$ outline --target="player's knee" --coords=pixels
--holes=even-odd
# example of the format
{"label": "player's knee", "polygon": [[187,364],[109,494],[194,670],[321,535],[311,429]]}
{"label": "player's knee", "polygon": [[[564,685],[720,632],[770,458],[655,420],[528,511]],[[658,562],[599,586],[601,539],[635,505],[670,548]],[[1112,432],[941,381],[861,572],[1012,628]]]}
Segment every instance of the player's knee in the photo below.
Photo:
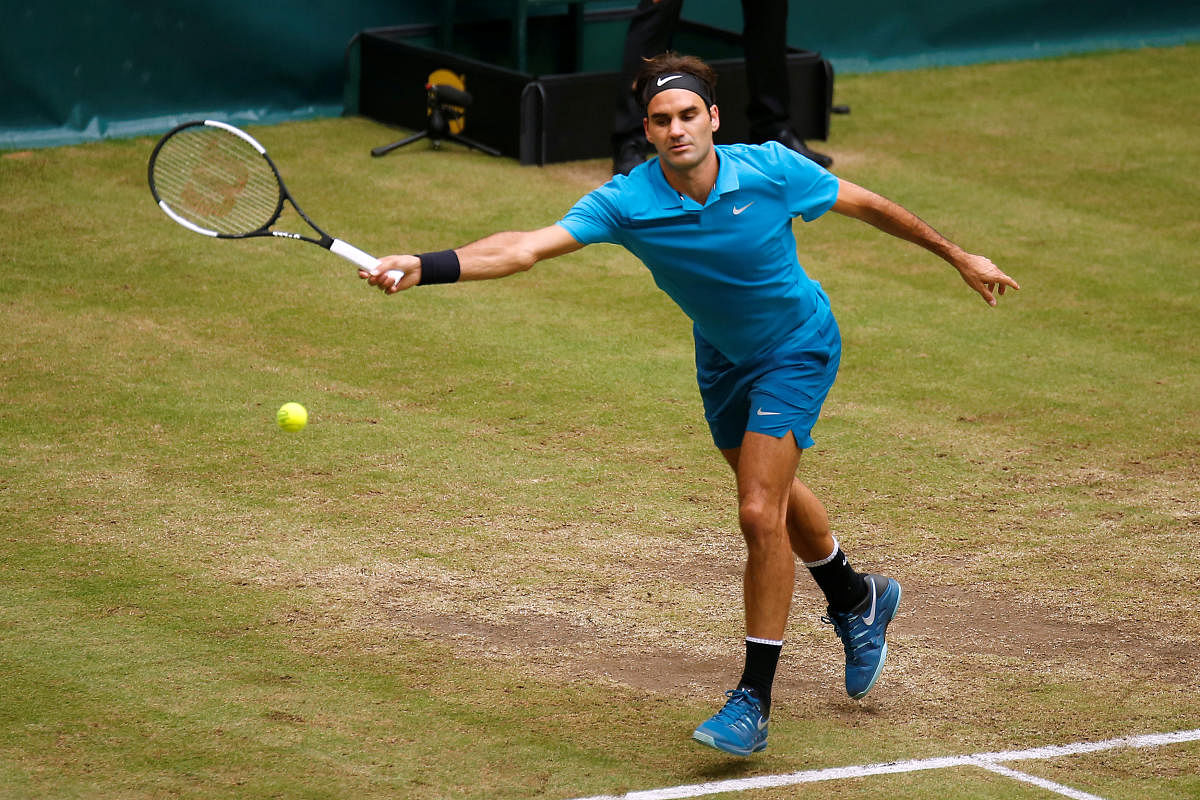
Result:
{"label": "player's knee", "polygon": [[739,524],[750,548],[774,546],[785,531],[783,516],[783,510],[778,503],[763,495],[751,494],[743,498],[739,505]]}

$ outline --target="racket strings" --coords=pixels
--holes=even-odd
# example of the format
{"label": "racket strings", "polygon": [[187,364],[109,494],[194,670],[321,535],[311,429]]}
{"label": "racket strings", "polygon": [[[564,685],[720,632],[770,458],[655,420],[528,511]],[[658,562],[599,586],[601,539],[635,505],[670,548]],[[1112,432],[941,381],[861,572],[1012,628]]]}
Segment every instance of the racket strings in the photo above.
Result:
{"label": "racket strings", "polygon": [[255,232],[271,224],[279,210],[282,197],[278,179],[267,160],[246,141],[222,129],[208,126],[182,130],[165,141],[156,158],[153,170],[153,179],[160,198],[177,214],[194,224],[221,234],[234,235]]}

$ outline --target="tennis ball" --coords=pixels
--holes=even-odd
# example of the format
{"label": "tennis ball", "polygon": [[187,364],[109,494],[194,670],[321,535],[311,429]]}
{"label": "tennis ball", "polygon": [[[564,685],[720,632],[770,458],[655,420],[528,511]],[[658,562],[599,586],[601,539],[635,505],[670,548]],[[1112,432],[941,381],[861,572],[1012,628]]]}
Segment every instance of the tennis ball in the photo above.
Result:
{"label": "tennis ball", "polygon": [[306,426],[308,418],[307,412],[304,406],[295,402],[287,402],[277,410],[276,420],[278,425],[282,430],[289,432],[298,432]]}

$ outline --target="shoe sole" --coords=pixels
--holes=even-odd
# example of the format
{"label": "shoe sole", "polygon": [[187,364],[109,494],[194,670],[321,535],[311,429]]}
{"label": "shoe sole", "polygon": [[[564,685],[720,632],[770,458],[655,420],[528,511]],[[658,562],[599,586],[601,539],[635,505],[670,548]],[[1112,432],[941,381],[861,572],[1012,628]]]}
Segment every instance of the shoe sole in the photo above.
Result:
{"label": "shoe sole", "polygon": [[[888,649],[886,640],[881,650],[881,655],[876,668],[868,684],[861,692],[854,694],[848,694],[853,699],[860,699],[868,694],[876,683],[881,673],[888,654]],[[890,612],[884,625],[885,630],[892,620],[899,605],[902,598],[902,588],[898,581],[896,582],[897,594],[895,605]]]}
{"label": "shoe sole", "polygon": [[741,748],[718,741],[713,737],[698,730],[692,734],[693,740],[719,751],[734,755],[745,757],[765,749],[767,745],[766,739],[754,747],[749,749]]}

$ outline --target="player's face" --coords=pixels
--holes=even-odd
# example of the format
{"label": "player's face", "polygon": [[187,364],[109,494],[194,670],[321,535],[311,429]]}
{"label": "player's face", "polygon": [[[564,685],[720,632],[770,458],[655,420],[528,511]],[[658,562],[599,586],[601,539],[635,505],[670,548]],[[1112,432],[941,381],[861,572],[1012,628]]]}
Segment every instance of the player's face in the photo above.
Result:
{"label": "player's face", "polygon": [[665,166],[677,171],[689,171],[716,156],[713,147],[713,134],[719,127],[719,118],[716,106],[705,108],[703,100],[694,92],[684,89],[672,89],[655,94],[648,106],[644,126],[647,139],[652,143]]}

